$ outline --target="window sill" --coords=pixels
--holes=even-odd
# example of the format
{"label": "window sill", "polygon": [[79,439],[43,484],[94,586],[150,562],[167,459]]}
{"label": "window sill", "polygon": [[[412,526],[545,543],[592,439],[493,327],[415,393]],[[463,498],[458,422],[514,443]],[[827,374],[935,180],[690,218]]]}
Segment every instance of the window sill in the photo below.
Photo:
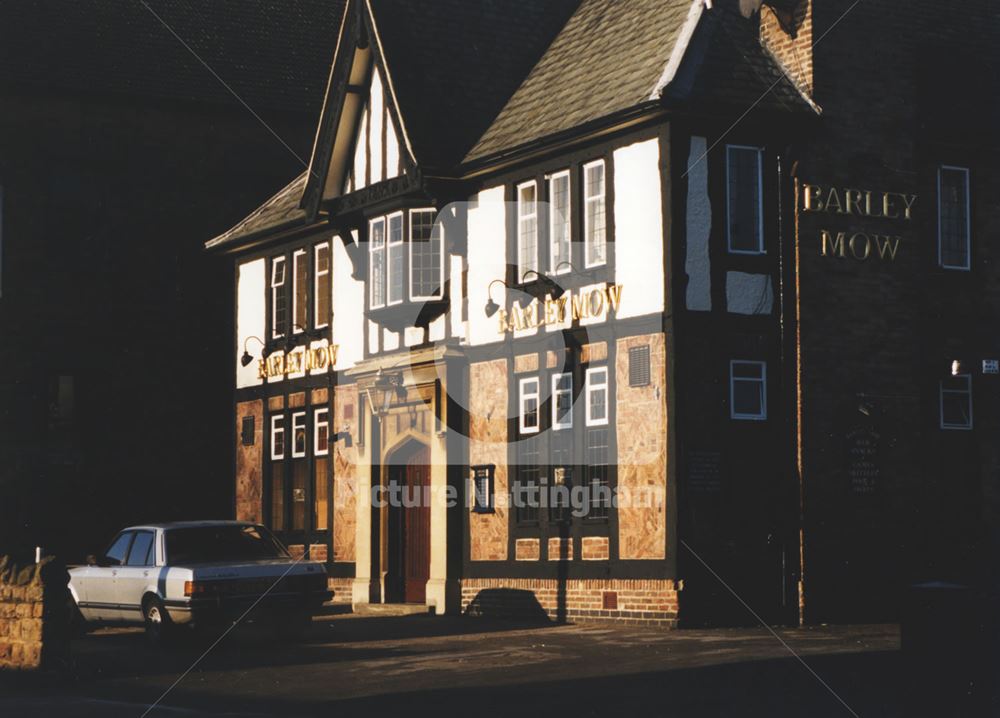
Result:
{"label": "window sill", "polygon": [[384,328],[398,332],[410,327],[416,327],[427,328],[431,322],[443,315],[448,308],[450,303],[447,298],[440,299],[409,301],[378,308],[371,308],[368,312],[368,318]]}

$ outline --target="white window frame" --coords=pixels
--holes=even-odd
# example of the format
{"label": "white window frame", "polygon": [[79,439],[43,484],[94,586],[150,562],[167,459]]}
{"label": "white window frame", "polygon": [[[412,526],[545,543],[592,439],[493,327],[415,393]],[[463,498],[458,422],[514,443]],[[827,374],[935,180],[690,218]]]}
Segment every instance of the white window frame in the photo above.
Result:
{"label": "white window frame", "polygon": [[[599,159],[583,165],[583,172],[582,179],[584,202],[583,212],[584,232],[584,260],[585,268],[591,268],[605,265],[607,261],[608,218],[606,197],[607,193],[607,170],[605,160]],[[604,243],[604,259],[597,261],[592,261],[591,253],[592,245],[589,206],[599,201],[603,206],[605,220],[603,245]],[[599,195],[587,196],[588,186],[587,176],[590,168],[601,167],[602,175],[602,190]]]}
{"label": "white window frame", "polygon": [[[571,271],[572,251],[572,183],[570,170],[566,169],[551,174],[546,177],[548,194],[548,211],[549,217],[548,226],[549,262],[550,266],[549,274],[558,275],[567,273]],[[566,233],[567,257],[557,262],[555,248],[556,224],[559,219],[558,213],[553,202],[553,186],[556,181],[564,178],[566,182],[566,213],[562,218],[565,223]]]}
{"label": "white window frame", "polygon": [[[539,270],[539,254],[538,189],[536,180],[530,180],[516,185],[517,243],[517,284],[522,281],[525,273]],[[525,258],[522,253],[522,226],[525,220],[534,219],[535,223],[535,256],[531,267],[525,266]],[[530,213],[523,213],[522,208],[524,204],[521,197],[523,188],[532,187],[534,191],[534,211]]]}
{"label": "white window frame", "polygon": [[[958,430],[971,431],[974,426],[972,380],[971,374],[965,374],[953,375],[952,380],[964,379],[966,383],[966,390],[945,389],[945,380],[941,380],[939,384],[939,422],[941,430]],[[967,424],[946,424],[944,414],[944,400],[945,394],[961,394],[968,397],[969,416],[969,420]]]}
{"label": "white window frame", "polygon": [[[519,408],[519,430],[521,434],[531,434],[540,432],[541,418],[541,383],[538,376],[521,378],[519,384],[518,404]],[[534,398],[536,403],[536,425],[532,427],[526,426],[525,421],[525,406],[527,398]],[[533,383],[535,388],[533,392],[526,392],[526,386]]]}
{"label": "white window frame", "polygon": [[[288,279],[287,264],[287,260],[285,256],[279,256],[271,258],[271,279],[270,283],[271,291],[271,312],[272,338],[276,339],[284,337],[284,333],[278,332],[274,314],[279,289],[284,289]],[[277,272],[279,265],[282,269],[282,276],[281,283],[277,282]],[[290,310],[286,300],[286,312]],[[286,313],[286,321],[291,318]]]}
{"label": "white window frame", "polygon": [[[572,400],[573,386],[573,377],[572,373],[557,373],[552,375],[551,392],[551,425],[553,430],[573,429],[573,404]],[[561,394],[568,394],[570,401],[570,409],[560,422],[558,415],[558,399]],[[569,378],[569,389],[558,389],[559,382],[563,378]]]}
{"label": "white window frame", "polygon": [[[433,208],[419,208],[410,210],[409,215],[409,287],[408,287],[411,300],[435,300],[443,298],[443,290],[445,279],[445,256],[444,225],[437,222],[438,211]],[[432,295],[419,295],[414,292],[413,285],[413,249],[414,245],[413,234],[413,218],[415,214],[429,212],[434,214],[435,221],[432,225],[432,242],[434,229],[438,227],[439,256],[440,260],[438,293]]]}
{"label": "white window frame", "polygon": [[[307,454],[307,448],[303,447],[302,452],[297,452],[295,444],[297,429],[301,428],[305,435],[306,427],[305,419],[307,412],[301,411],[292,413],[291,428],[291,456],[294,458],[304,458]],[[298,418],[302,418],[302,424],[298,423]]]}
{"label": "white window frame", "polygon": [[[305,327],[299,325],[297,321],[298,315],[298,292],[299,278],[297,270],[298,266],[298,258],[302,256],[307,256],[307,251],[304,249],[300,249],[293,252],[291,268],[292,268],[292,289],[291,306],[290,329],[292,334],[299,334],[305,331]],[[308,295],[305,302],[308,305]],[[308,274],[308,263],[306,271]],[[306,310],[308,313],[308,307],[307,305]]]}
{"label": "white window frame", "polygon": [[[320,295],[320,281],[321,277],[332,275],[332,249],[329,242],[324,242],[314,246],[314,295],[313,299],[314,307],[314,328],[319,329],[329,327],[330,316],[322,317],[318,315],[320,305],[318,299]],[[327,268],[324,272],[319,270],[319,258],[320,250],[326,248],[328,258],[327,263]],[[332,279],[330,285],[330,305],[332,308]]]}
{"label": "white window frame", "polygon": [[[287,440],[284,422],[285,418],[283,414],[276,414],[271,416],[270,437],[270,456],[271,460],[284,460],[287,448]],[[275,438],[279,433],[282,437],[282,450],[279,455],[276,449],[276,443]]]}
{"label": "white window frame", "polygon": [[[971,271],[971,185],[969,169],[965,167],[946,165],[942,165],[938,168],[937,177],[937,235],[938,265],[945,269],[967,271]],[[965,178],[966,220],[966,265],[947,265],[943,263],[942,248],[942,175],[943,171],[955,171],[962,172]]]}
{"label": "white window frame", "polygon": [[[767,363],[763,361],[737,359],[730,361],[729,381],[730,389],[729,401],[730,407],[730,417],[734,420],[765,421],[767,417]],[[736,381],[745,382],[756,382],[760,384],[761,392],[761,411],[757,414],[750,414],[737,412],[735,404],[735,385]],[[761,370],[759,379],[745,377],[735,378],[734,373],[735,365],[745,365],[758,366]]]}
{"label": "white window frame", "polygon": [[[314,436],[313,447],[315,456],[328,456],[331,437],[330,433],[329,408],[323,407],[314,410]],[[327,449],[320,449],[320,427],[326,427],[327,443]]]}
{"label": "white window frame", "polygon": [[[405,235],[406,231],[403,211],[397,211],[386,216],[386,306],[393,306],[401,304],[405,301],[408,284],[406,277]],[[400,271],[404,276],[400,278],[400,295],[394,302],[391,297],[391,289],[393,282],[392,253],[393,248],[397,248],[402,259]],[[398,218],[400,225],[399,240],[393,242],[391,228],[393,220]]]}
{"label": "white window frame", "polygon": [[[371,307],[375,309],[384,307],[388,296],[388,275],[387,246],[388,238],[386,217],[379,217],[370,219],[368,228],[369,260],[368,276],[369,286],[369,299]],[[382,257],[382,281],[384,285],[383,300],[376,304],[376,284],[373,272],[375,255],[380,253]],[[382,224],[382,239],[381,244],[377,246],[374,242],[375,233],[374,229],[378,224]]]}
{"label": "white window frame", "polygon": [[[609,422],[611,408],[610,403],[610,388],[609,371],[607,366],[587,368],[585,382],[586,422],[586,426],[607,426]],[[605,416],[600,418],[592,416],[592,410],[591,395],[597,391],[605,391]],[[595,378],[600,375],[604,377],[599,381]]]}
{"label": "white window frame", "polygon": [[[753,255],[761,255],[766,254],[765,247],[764,232],[763,171],[763,148],[754,146],[740,145],[730,145],[726,144],[726,176],[725,180],[726,190],[726,232],[728,253],[732,254]],[[730,199],[730,157],[729,153],[730,149],[743,150],[751,150],[757,153],[758,185],[757,189],[758,215],[758,250],[752,250],[734,249],[732,243],[730,210],[731,206]]]}

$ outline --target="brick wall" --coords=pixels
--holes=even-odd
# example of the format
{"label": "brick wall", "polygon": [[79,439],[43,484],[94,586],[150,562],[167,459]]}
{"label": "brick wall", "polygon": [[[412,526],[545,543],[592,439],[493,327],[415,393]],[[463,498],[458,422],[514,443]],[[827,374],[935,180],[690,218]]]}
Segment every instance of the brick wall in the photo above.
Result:
{"label": "brick wall", "polygon": [[332,577],[328,579],[328,588],[334,592],[333,603],[338,604],[346,604],[350,605],[352,602],[352,588],[353,578],[336,578]]}
{"label": "brick wall", "polygon": [[630,580],[566,580],[562,589],[557,579],[464,579],[462,583],[462,612],[468,615],[558,619],[564,617],[571,622],[613,621],[630,624],[649,624],[672,628],[676,626],[678,606],[678,591],[674,581],[654,579]]}
{"label": "brick wall", "polygon": [[68,576],[63,566],[49,557],[39,564],[21,568],[11,563],[6,556],[0,559],[0,669],[13,670],[34,670],[60,667],[68,656],[69,636],[67,601],[69,596],[67,588]]}
{"label": "brick wall", "polygon": [[792,11],[778,12],[766,5],[761,8],[760,19],[761,40],[804,92],[811,95],[814,87],[813,64],[813,0],[804,0]]}

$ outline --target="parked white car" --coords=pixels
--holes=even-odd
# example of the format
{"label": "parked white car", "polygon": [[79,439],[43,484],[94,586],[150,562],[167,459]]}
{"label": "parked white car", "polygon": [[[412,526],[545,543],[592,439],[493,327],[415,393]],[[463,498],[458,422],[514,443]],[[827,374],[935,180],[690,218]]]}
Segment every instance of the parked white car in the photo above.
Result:
{"label": "parked white car", "polygon": [[237,619],[253,606],[248,620],[269,620],[290,628],[305,625],[332,595],[328,588],[326,569],[321,563],[292,559],[278,540],[264,527],[254,523],[230,521],[209,521],[159,524],[130,527],[120,532],[101,557],[88,557],[88,565],[70,569],[70,592],[83,621],[105,624],[144,625],[149,638],[155,643],[177,626],[215,624]]}

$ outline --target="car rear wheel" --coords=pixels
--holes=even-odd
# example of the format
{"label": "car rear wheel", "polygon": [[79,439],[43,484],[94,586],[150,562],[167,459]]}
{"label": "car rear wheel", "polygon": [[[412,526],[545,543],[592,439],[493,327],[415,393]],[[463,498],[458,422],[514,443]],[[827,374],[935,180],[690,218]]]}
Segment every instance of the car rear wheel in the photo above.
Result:
{"label": "car rear wheel", "polygon": [[155,597],[150,597],[143,602],[143,613],[146,638],[151,645],[158,646],[167,642],[173,633],[174,626],[161,601]]}
{"label": "car rear wheel", "polygon": [[80,610],[76,602],[71,596],[67,601],[68,626],[71,637],[78,638],[83,636],[88,632],[89,627]]}

